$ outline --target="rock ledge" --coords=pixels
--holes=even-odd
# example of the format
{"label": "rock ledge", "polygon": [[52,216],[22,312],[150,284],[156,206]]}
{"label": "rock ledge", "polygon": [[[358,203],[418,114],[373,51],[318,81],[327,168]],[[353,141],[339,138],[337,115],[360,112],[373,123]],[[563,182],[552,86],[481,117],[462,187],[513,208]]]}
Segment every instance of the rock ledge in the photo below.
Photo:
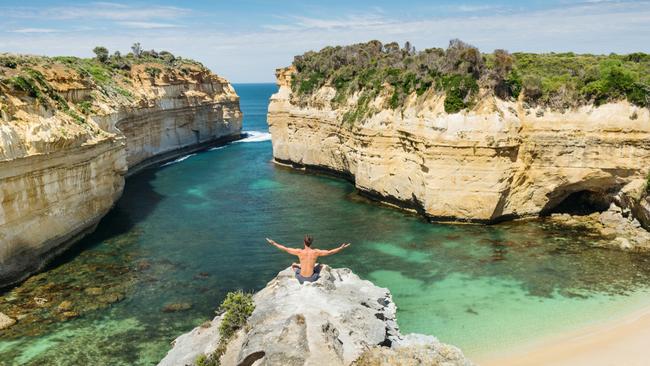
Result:
{"label": "rock ledge", "polygon": [[[396,307],[388,289],[378,287],[369,281],[362,280],[349,269],[333,269],[325,267],[318,282],[299,285],[290,269],[283,270],[263,289],[254,295],[255,310],[249,319],[247,327],[239,331],[229,344],[227,350],[221,360],[222,365],[348,365],[357,363],[367,365],[472,365],[458,348],[441,343],[434,337],[416,334],[401,335],[396,320]],[[193,365],[199,355],[212,353],[218,345],[220,316],[215,319],[177,338],[167,356],[160,362],[159,366]]]}

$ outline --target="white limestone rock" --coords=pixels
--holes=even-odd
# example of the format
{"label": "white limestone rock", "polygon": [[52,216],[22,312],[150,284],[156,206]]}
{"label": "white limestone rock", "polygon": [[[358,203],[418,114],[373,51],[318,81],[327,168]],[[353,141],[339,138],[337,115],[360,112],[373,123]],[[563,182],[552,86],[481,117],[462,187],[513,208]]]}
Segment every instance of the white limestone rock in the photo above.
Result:
{"label": "white limestone rock", "polygon": [[[369,349],[394,349],[394,354],[406,359],[416,354],[424,354],[431,359],[437,357],[447,360],[447,365],[471,365],[458,349],[438,342],[434,337],[419,335],[401,336],[396,320],[396,307],[388,290],[361,279],[348,269],[332,269],[325,266],[318,281],[300,285],[289,268],[284,270],[263,289],[254,295],[255,310],[249,319],[246,329],[241,330],[230,342],[226,352],[221,359],[222,365],[350,365]],[[218,318],[214,319],[209,329],[196,329],[178,338],[173,347],[159,366],[188,365],[202,353],[206,354],[214,350],[218,341]]]}

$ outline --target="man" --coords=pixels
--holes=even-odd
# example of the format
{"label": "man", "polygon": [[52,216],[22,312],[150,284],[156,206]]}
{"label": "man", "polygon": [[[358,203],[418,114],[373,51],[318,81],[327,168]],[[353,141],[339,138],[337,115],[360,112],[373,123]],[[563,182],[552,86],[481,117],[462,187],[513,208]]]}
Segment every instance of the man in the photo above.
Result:
{"label": "man", "polygon": [[321,268],[321,264],[317,264],[316,262],[319,257],[328,256],[337,253],[351,245],[349,243],[345,243],[337,248],[330,250],[326,250],[312,249],[311,246],[314,239],[310,236],[304,236],[304,249],[288,248],[268,238],[265,239],[272,245],[290,254],[298,256],[300,264],[293,263],[291,267],[295,270],[296,277],[301,285],[304,281],[313,282],[318,279]]}

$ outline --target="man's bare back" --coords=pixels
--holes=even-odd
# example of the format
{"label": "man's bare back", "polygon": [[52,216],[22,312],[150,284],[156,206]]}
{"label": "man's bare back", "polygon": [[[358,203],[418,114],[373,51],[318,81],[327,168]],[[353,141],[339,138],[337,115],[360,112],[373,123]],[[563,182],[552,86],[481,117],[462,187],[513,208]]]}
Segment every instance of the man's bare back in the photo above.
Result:
{"label": "man's bare back", "polygon": [[349,243],[345,243],[335,249],[329,250],[311,249],[312,237],[305,237],[303,249],[289,248],[278,243],[268,238],[265,239],[272,245],[290,254],[295,255],[299,258],[299,265],[294,263],[292,267],[298,266],[300,270],[300,275],[305,278],[313,277],[314,273],[314,269],[317,263],[317,259],[320,257],[332,255],[337,253],[351,245]]}

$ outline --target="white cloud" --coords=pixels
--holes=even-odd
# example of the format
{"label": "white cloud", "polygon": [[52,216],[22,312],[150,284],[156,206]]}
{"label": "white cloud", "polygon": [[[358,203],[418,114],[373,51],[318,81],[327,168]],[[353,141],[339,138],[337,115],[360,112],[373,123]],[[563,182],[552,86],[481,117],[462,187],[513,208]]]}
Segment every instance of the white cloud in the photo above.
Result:
{"label": "white cloud", "polygon": [[[126,51],[133,42],[140,41],[145,48],[165,49],[179,55],[199,60],[219,74],[238,82],[273,81],[275,68],[288,65],[295,55],[329,45],[340,45],[378,39],[384,42],[409,40],[419,49],[430,47],[445,47],[450,39],[458,38],[475,45],[485,52],[500,48],[516,51],[549,52],[572,51],[580,53],[624,53],[637,51],[650,52],[650,1],[635,2],[610,2],[594,4],[566,5],[554,9],[524,12],[492,13],[469,17],[435,17],[400,20],[377,13],[364,16],[353,14],[330,18],[283,17],[280,24],[271,24],[254,31],[219,31],[214,28],[198,27],[171,28],[153,32],[145,32],[141,29],[122,28],[114,32],[71,32],[51,34],[45,33],[5,33],[0,39],[0,50],[27,53],[44,53],[48,55],[71,54],[90,57],[93,46],[103,45],[112,50],[118,49]],[[154,23],[167,23],[163,21],[150,21]]]}
{"label": "white cloud", "polygon": [[15,33],[51,33],[60,32],[60,30],[47,28],[23,28],[21,29],[17,29],[11,30],[8,32]]}
{"label": "white cloud", "polygon": [[143,21],[153,19],[174,19],[191,14],[191,10],[185,8],[170,6],[135,6],[117,3],[98,2],[86,5],[45,7],[0,7],[4,17],[11,18],[37,19],[60,20],[86,20],[95,19],[124,20]]}
{"label": "white cloud", "polygon": [[497,6],[491,5],[464,5],[463,4],[452,7],[452,10],[455,10],[461,12],[473,12],[489,10],[498,8]]}
{"label": "white cloud", "polygon": [[123,21],[116,23],[128,28],[143,29],[151,29],[174,28],[180,28],[184,26],[176,24],[166,23],[150,22],[128,21]]}

